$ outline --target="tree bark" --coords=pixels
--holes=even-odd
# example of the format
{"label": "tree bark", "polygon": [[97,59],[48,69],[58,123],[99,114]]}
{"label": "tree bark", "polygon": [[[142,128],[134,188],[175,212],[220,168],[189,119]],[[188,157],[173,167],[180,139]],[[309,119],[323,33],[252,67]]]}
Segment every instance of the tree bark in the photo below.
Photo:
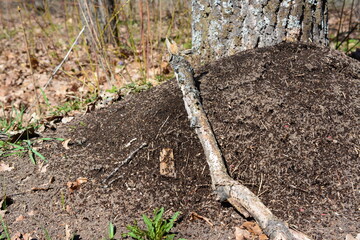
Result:
{"label": "tree bark", "polygon": [[192,0],[192,46],[193,56],[202,62],[208,62],[221,57],[231,55],[236,52],[254,48],[274,45],[283,41],[293,41],[312,42],[323,45],[328,45],[328,21],[327,0],[247,0],[243,1],[229,0]]}
{"label": "tree bark", "polygon": [[105,43],[110,43],[116,45],[118,42],[118,31],[116,25],[117,18],[114,14],[115,6],[114,0],[78,0],[79,5],[80,9],[80,13],[83,25],[87,27],[86,34],[87,42],[91,45],[97,44],[101,45]]}

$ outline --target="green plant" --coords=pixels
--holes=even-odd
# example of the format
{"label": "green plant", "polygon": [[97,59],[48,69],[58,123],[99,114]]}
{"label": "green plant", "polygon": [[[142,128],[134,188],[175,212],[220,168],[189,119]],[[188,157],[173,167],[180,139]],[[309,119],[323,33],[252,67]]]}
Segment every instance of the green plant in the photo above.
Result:
{"label": "green plant", "polygon": [[146,82],[143,84],[132,83],[128,84],[124,87],[122,88],[128,89],[131,91],[129,92],[134,92],[136,93],[144,91],[149,89],[153,86],[152,85],[150,82]]}
{"label": "green plant", "polygon": [[107,89],[106,92],[113,93],[117,93],[119,91],[117,87],[116,86],[112,86],[112,88],[111,89]]}
{"label": "green plant", "polygon": [[103,240],[115,240],[116,227],[110,222],[109,221],[108,232],[108,238],[103,238]]}
{"label": "green plant", "polygon": [[161,83],[162,82],[166,81],[173,78],[173,75],[164,75],[158,74],[160,75],[155,75],[155,80],[156,80]]}
{"label": "green plant", "polygon": [[90,95],[83,99],[77,98],[75,98],[72,100],[67,101],[60,105],[53,107],[50,114],[55,116],[58,115],[64,115],[69,112],[71,111],[84,109],[88,103],[90,103],[96,100],[97,96],[97,94],[90,94]]}
{"label": "green plant", "polygon": [[51,238],[47,230],[48,229],[43,228],[44,233],[45,235],[45,239],[47,240],[51,240]]}
{"label": "green plant", "polygon": [[[170,231],[174,225],[176,220],[180,214],[180,212],[176,212],[170,219],[163,220],[164,207],[160,209],[154,209],[154,216],[151,220],[145,215],[142,216],[144,222],[147,228],[146,230],[141,229],[138,225],[137,221],[134,222],[134,225],[128,225],[127,228],[130,232],[123,234],[123,238],[127,236],[139,240],[174,240],[176,233],[170,233]],[[184,239],[178,239],[181,240],[186,240]]]}
{"label": "green plant", "polygon": [[[3,141],[0,141],[0,156],[4,156],[5,157],[13,155],[17,155],[22,154],[27,152],[29,157],[29,158],[33,164],[36,164],[36,157],[38,157],[44,161],[47,161],[45,157],[34,148],[33,147],[34,141],[28,140],[21,140],[16,143],[12,143]],[[41,138],[37,140],[45,141],[54,140],[60,141],[64,141],[64,139],[60,138]]]}
{"label": "green plant", "polygon": [[1,215],[0,214],[0,219],[3,230],[1,235],[0,236],[0,240],[11,240],[10,233],[9,235],[8,227],[3,219]]}
{"label": "green plant", "polygon": [[4,134],[11,130],[21,130],[25,128],[25,125],[23,121],[24,113],[24,109],[19,110],[17,109],[13,106],[9,112],[5,111],[5,109],[3,105],[1,105],[2,109],[0,119],[0,133],[4,133]]}
{"label": "green plant", "polygon": [[64,191],[60,191],[60,202],[62,210],[66,210],[66,198],[64,193],[62,192]]}

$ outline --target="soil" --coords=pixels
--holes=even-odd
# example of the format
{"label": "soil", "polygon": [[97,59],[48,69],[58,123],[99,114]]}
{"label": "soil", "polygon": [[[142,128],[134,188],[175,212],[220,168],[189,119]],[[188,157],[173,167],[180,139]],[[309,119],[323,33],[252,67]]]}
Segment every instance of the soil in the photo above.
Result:
{"label": "soil", "polygon": [[[360,205],[359,201],[360,163],[359,159],[360,149],[359,133],[360,113],[360,63],[339,52],[317,46],[293,43],[284,43],[276,46],[246,51],[199,68],[196,72],[203,103],[226,161],[231,176],[250,188],[277,216],[314,239],[345,239],[346,234],[356,235],[360,228]],[[66,124],[59,125],[56,131],[46,130],[41,136],[71,138],[68,150],[57,141],[45,141],[37,148],[49,161],[33,166],[27,157],[2,158],[6,163],[14,166],[14,170],[1,172],[2,189],[12,201],[4,218],[11,232],[30,233],[34,239],[44,239],[45,229],[53,239],[64,239],[66,225],[81,239],[100,239],[107,235],[107,225],[110,220],[117,228],[117,238],[133,220],[141,220],[141,214],[151,215],[156,207],[165,207],[167,217],[180,210],[182,214],[174,230],[181,237],[188,239],[234,239],[234,227],[242,224],[245,220],[227,204],[218,202],[212,192],[209,172],[200,143],[189,123],[175,79],[140,94],[131,95],[109,107],[86,114]],[[159,154],[163,148],[171,148],[174,154],[176,173],[176,178],[162,176],[159,171]],[[89,180],[77,189],[66,184],[81,177]],[[108,179],[112,172],[134,151],[138,151],[129,162],[121,166],[114,176]],[[213,226],[202,220],[191,218],[192,212],[208,218]],[[145,142],[145,147],[138,149]]]}

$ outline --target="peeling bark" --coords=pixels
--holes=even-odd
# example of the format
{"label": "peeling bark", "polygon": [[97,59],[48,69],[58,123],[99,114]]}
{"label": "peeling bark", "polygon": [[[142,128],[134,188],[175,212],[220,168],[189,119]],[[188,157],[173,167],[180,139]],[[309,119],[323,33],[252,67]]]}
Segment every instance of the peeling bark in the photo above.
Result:
{"label": "peeling bark", "polygon": [[192,48],[195,59],[203,62],[207,62],[225,56],[233,55],[236,52],[254,48],[274,45],[283,41],[294,41],[311,42],[326,45],[328,44],[327,5],[327,0],[248,0],[244,1],[226,0],[192,0]]}
{"label": "peeling bark", "polygon": [[220,201],[227,201],[240,212],[247,216],[251,216],[256,220],[259,225],[270,238],[276,240],[308,240],[309,238],[303,234],[289,229],[286,224],[279,219],[262,203],[260,199],[247,188],[230,177],[225,166],[222,154],[212,130],[211,125],[202,106],[200,95],[195,83],[193,70],[190,64],[184,57],[180,56],[175,43],[170,43],[167,39],[166,43],[171,56],[169,61],[175,73],[178,84],[182,92],[184,103],[190,122],[190,126],[194,128],[202,145],[210,171],[212,183],[212,188],[217,195]]}

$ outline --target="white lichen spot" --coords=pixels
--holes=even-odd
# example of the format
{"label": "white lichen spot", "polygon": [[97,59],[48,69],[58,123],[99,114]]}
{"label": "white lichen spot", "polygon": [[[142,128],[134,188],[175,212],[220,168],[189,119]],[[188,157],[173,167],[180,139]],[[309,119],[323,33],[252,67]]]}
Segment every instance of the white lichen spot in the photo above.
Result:
{"label": "white lichen spot", "polygon": [[216,0],[212,3],[216,6],[221,5],[221,0]]}
{"label": "white lichen spot", "polygon": [[288,8],[290,5],[292,1],[293,0],[286,0],[282,2],[280,6],[283,7]]}
{"label": "white lichen spot", "polygon": [[270,19],[268,17],[264,16],[264,21],[265,25],[268,25],[266,26],[270,25]]}
{"label": "white lichen spot", "polygon": [[312,5],[317,5],[317,0],[308,0],[308,3]]}
{"label": "white lichen spot", "polygon": [[213,20],[211,21],[210,22],[208,36],[209,38],[210,46],[213,46],[215,52],[220,52],[224,46],[223,45],[219,40],[219,34],[222,28],[222,27],[218,21]]}
{"label": "white lichen spot", "polygon": [[231,0],[227,1],[224,1],[222,2],[222,6],[224,10],[224,11],[226,14],[230,14],[233,13],[233,4]]}
{"label": "white lichen spot", "polygon": [[195,30],[193,27],[192,32],[192,49],[198,51],[201,45],[201,39],[202,31],[199,30]]}
{"label": "white lichen spot", "polygon": [[287,18],[283,18],[282,20],[281,18],[281,25],[282,27],[286,27],[288,20]]}
{"label": "white lichen spot", "polygon": [[296,17],[291,15],[290,17],[289,15],[289,19],[287,27],[290,29],[300,29],[301,27],[299,19]]}

